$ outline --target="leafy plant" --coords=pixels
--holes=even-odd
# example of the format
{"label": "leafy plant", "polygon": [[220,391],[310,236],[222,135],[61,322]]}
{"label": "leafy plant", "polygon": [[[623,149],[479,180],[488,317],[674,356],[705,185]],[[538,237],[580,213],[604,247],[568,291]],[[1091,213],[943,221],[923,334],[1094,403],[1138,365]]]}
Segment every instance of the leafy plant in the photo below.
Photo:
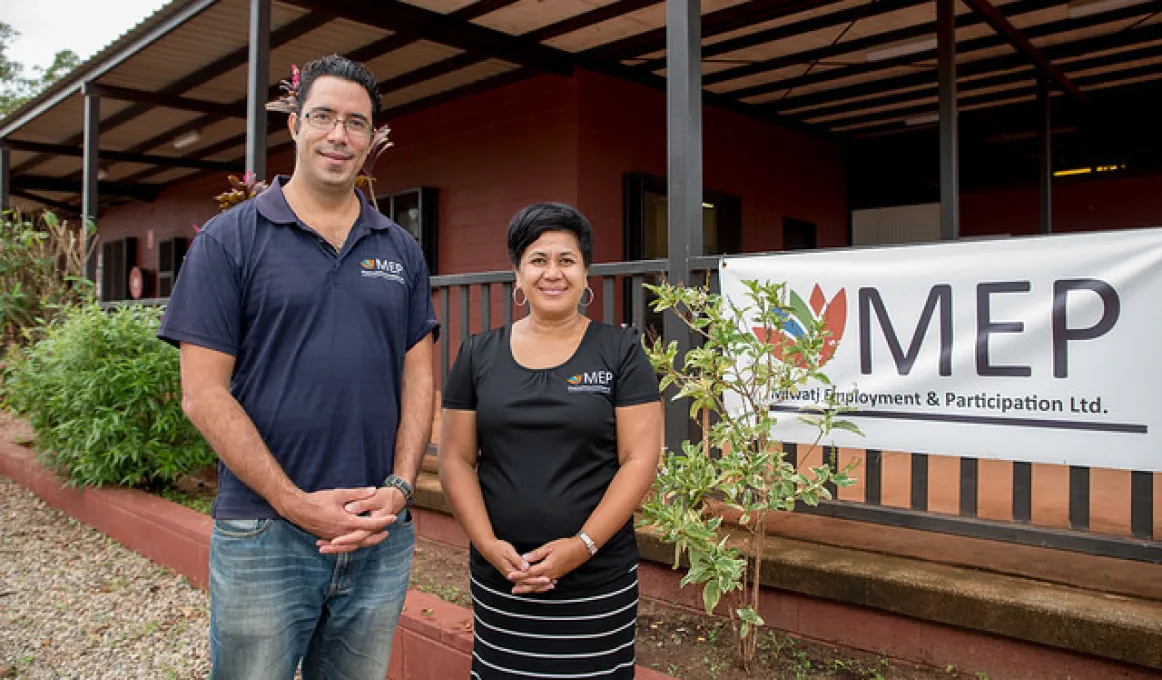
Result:
{"label": "leafy plant", "polygon": [[11,345],[26,345],[36,341],[45,325],[66,306],[91,298],[93,284],[84,277],[84,265],[96,242],[89,237],[93,232],[91,224],[85,231],[60,220],[51,211],[30,215],[15,211],[6,211],[0,218],[0,354]]}
{"label": "leafy plant", "polygon": [[37,447],[41,460],[79,485],[159,486],[214,462],[214,454],[181,410],[178,350],[155,339],[162,310],[138,305],[102,310],[95,302],[72,308],[49,324],[42,340],[28,349],[15,352],[3,374],[3,404],[28,418],[37,436]]}
{"label": "leafy plant", "polygon": [[[848,486],[855,482],[848,475],[855,463],[838,472],[829,465],[815,466],[804,472],[787,460],[782,446],[771,433],[777,421],[771,410],[783,394],[814,381],[831,384],[820,368],[829,335],[824,321],[802,311],[785,284],[748,281],[745,310],[703,287],[646,285],[655,296],[654,311],[671,310],[702,341],[679,362],[677,343],[654,337],[646,349],[652,364],[661,376],[661,387],[676,386],[675,398],[690,398],[690,417],[699,423],[705,411],[715,415],[700,442],[684,441],[682,452],[666,451],[650,496],[644,504],[642,525],[652,527],[663,541],[674,544],[674,568],[686,553],[690,567],[680,584],[701,584],[705,609],[710,614],[725,595],[731,603],[729,614],[738,644],[740,661],[748,668],[755,656],[764,622],[758,612],[765,526],[770,513],[792,511],[799,500],[812,506],[831,496],[827,485]],[[799,416],[819,430],[812,449],[834,428],[858,432],[854,424],[837,418],[838,408],[827,403],[819,416]],[[723,509],[733,510],[746,533],[741,547],[723,527]],[[794,317],[801,325],[794,334],[784,334],[781,329]]]}
{"label": "leafy plant", "polygon": [[[267,183],[258,179],[254,172],[247,171],[240,180],[236,175],[230,175],[226,178],[232,188],[214,197],[219,205],[220,211],[224,211],[238,204],[255,197],[269,187]],[[195,225],[195,231],[200,230]]]}

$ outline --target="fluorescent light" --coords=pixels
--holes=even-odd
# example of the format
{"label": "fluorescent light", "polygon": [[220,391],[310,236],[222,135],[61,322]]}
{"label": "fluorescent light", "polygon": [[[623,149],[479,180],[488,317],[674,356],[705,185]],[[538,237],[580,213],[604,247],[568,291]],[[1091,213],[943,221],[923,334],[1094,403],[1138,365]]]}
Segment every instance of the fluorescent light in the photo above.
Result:
{"label": "fluorescent light", "polygon": [[[868,52],[865,59],[869,62],[880,61],[907,55],[928,51],[935,50],[937,46],[937,42],[935,37],[915,42],[899,44],[885,48]],[[1118,1],[1127,2],[1133,0],[1105,0],[1108,1]]]}
{"label": "fluorescent light", "polygon": [[1068,18],[1073,19],[1080,18],[1120,8],[1143,3],[1146,0],[1087,0],[1081,1],[1075,1],[1068,4]]}
{"label": "fluorescent light", "polygon": [[195,129],[181,135],[173,140],[173,145],[175,149],[183,149],[197,143],[201,138],[201,132]]}
{"label": "fluorescent light", "polygon": [[705,202],[703,202],[701,206],[705,209],[712,209],[715,207],[713,203]]}
{"label": "fluorescent light", "polygon": [[939,114],[929,114],[931,115],[922,116],[905,120],[905,124],[908,126],[918,126],[938,122],[939,118]]}
{"label": "fluorescent light", "polygon": [[1083,168],[1079,168],[1055,171],[1052,176],[1058,177],[1080,175],[1092,173],[1092,168],[1085,167]]}

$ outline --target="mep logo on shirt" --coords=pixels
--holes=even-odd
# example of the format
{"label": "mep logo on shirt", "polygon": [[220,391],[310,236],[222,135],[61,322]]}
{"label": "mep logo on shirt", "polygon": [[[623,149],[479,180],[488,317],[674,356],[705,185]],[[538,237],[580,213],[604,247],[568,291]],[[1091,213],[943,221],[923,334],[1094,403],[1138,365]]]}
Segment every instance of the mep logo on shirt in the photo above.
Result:
{"label": "mep logo on shirt", "polygon": [[388,260],[372,258],[360,260],[361,276],[368,278],[376,278],[392,280],[402,284],[406,282],[403,276],[405,272],[403,265],[397,262]]}
{"label": "mep logo on shirt", "polygon": [[566,380],[567,386],[567,391],[572,393],[581,392],[611,394],[614,376],[612,372],[603,370],[584,372],[569,376]]}

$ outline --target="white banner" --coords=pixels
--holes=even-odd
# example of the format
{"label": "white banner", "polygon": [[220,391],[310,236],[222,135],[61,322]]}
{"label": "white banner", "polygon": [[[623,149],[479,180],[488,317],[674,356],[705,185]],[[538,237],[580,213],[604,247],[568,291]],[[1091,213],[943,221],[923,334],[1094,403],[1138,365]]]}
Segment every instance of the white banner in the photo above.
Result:
{"label": "white banner", "polygon": [[[842,415],[859,426],[865,437],[837,430],[825,443],[848,447],[1162,472],[1162,382],[1162,256],[1162,229],[1139,230],[726,258],[720,264],[721,292],[739,306],[747,304],[743,280],[783,281],[830,330],[834,347],[822,369],[835,387],[814,384],[786,396],[775,432],[781,441],[812,443],[819,433],[793,415],[801,409],[826,402],[825,389],[836,389],[840,404],[852,409]],[[782,330],[793,335],[796,327],[792,318]]]}

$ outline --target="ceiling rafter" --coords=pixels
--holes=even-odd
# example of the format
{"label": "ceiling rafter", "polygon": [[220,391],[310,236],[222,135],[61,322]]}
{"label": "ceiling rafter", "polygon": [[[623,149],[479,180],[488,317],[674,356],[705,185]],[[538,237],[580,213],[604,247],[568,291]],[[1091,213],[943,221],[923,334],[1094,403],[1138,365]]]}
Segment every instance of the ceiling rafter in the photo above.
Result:
{"label": "ceiling rafter", "polygon": [[[423,36],[394,33],[348,53],[344,56],[354,61],[364,62],[420,41]],[[481,0],[446,15],[456,20],[469,21],[515,3],[519,0]],[[165,136],[159,135],[139,145],[134,149],[145,150],[155,147],[176,136],[221,120],[221,118],[206,116],[169,131]],[[129,177],[134,180],[143,180],[157,173],[153,170],[144,170]],[[205,149],[200,149],[193,152],[194,158],[212,154]],[[277,87],[271,87],[267,97],[277,97],[280,91]],[[244,97],[233,103],[244,106],[246,102]],[[241,144],[246,141],[243,133]],[[218,149],[215,153],[225,149]]]}
{"label": "ceiling rafter", "polygon": [[[935,49],[933,49],[872,62],[862,63],[811,73],[805,75],[742,88],[726,92],[731,96],[743,99],[785,90],[824,84],[835,80],[844,79],[859,75],[866,75],[894,67],[932,60],[935,56]],[[1025,30],[1029,38],[1038,38],[1061,32],[1077,30],[1114,22],[1123,15],[1118,10],[1077,19],[1062,19],[1032,26]],[[961,55],[1005,45],[1005,38],[994,34],[958,42],[957,53]],[[761,107],[775,111],[787,108],[793,99],[789,97],[776,103],[764,103]],[[1123,8],[1123,10],[1137,10],[1132,16],[1143,13],[1144,4],[1133,8]],[[1014,16],[1025,11],[1023,4],[1014,8]],[[935,77],[935,65],[924,68]]]}
{"label": "ceiling rafter", "polygon": [[78,205],[70,204],[52,199],[24,190],[15,189],[10,191],[10,194],[27,200],[36,202],[47,207],[66,213],[79,216],[82,208]]}
{"label": "ceiling rafter", "polygon": [[[815,107],[821,105],[849,107],[863,104],[849,101],[855,98],[881,93],[893,93],[903,89],[926,85],[933,89],[937,87],[935,70],[869,81],[853,85],[798,96],[762,106],[787,112],[793,110],[796,116],[813,116],[815,111],[804,111],[805,107]],[[1162,23],[1138,28],[1128,32],[1111,33],[1047,47],[1044,52],[1055,60],[1071,59],[1093,53],[1107,51],[1132,44],[1139,44],[1162,40]],[[958,79],[974,78],[996,71],[1004,71],[1027,65],[1028,61],[1020,55],[1005,54],[958,64]]]}
{"label": "ceiling rafter", "polygon": [[[814,119],[852,111],[904,103],[937,96],[939,88],[933,83],[929,86],[904,92],[893,91],[881,96],[868,98],[855,102],[842,102],[797,113],[803,118]],[[1006,54],[1003,58],[993,62],[991,68],[973,68],[974,75],[980,75],[995,71],[1003,72],[962,82],[957,87],[961,93],[1028,80],[1034,76],[1031,63],[1027,68],[1013,72],[1012,68],[1021,66],[1019,57]],[[1115,66],[1121,63],[1162,58],[1162,45],[1156,44],[1130,50],[1080,59],[1060,66],[1068,73]],[[1082,54],[1101,50],[1085,50]],[[1106,73],[1116,75],[1115,70]],[[1158,36],[1162,40],[1162,29]]]}
{"label": "ceiling rafter", "polygon": [[324,9],[342,18],[366,25],[396,32],[417,35],[431,41],[557,75],[572,75],[573,62],[569,54],[534,41],[475,24],[395,0],[380,0],[374,3],[359,2],[355,0],[279,0],[309,10]]}
{"label": "ceiling rafter", "polygon": [[984,19],[986,23],[1020,53],[1031,59],[1039,71],[1049,79],[1055,82],[1066,92],[1083,104],[1086,100],[1085,95],[1059,68],[1028,40],[1026,36],[1019,30],[988,0],[960,0]]}
{"label": "ceiling rafter", "polygon": [[[861,20],[929,3],[932,0],[881,0],[870,4],[856,6],[763,30],[702,46],[702,55],[704,59],[760,45],[767,44],[817,31],[844,25]],[[702,83],[706,84],[748,75],[747,70],[758,66],[757,62],[704,75]],[[637,63],[635,67],[650,71],[655,71],[666,67],[665,56]],[[757,73],[767,69],[759,68]]]}
{"label": "ceiling rafter", "polygon": [[[122,162],[151,165],[168,168],[188,168],[206,170],[231,170],[225,163],[190,158],[130,153],[112,150],[100,150],[97,155],[100,159],[113,162]],[[23,140],[3,140],[0,144],[13,150],[61,156],[83,157],[82,147],[24,141]]]}
{"label": "ceiling rafter", "polygon": [[[249,47],[245,46],[224,56],[158,91],[161,95],[180,95],[247,62],[249,55]],[[272,49],[304,35],[330,21],[331,17],[324,13],[309,13],[304,16],[290,22],[272,32],[270,41]],[[131,121],[149,111],[153,107],[149,105],[135,105],[127,108],[101,122],[101,129],[107,132]],[[37,156],[15,168],[13,172],[24,172],[52,158],[49,156]],[[85,138],[82,133],[66,139],[62,144],[73,145],[81,144]],[[143,151],[148,149],[136,149],[136,151]]]}
{"label": "ceiling rafter", "polygon": [[[724,33],[836,3],[843,0],[754,0],[746,3],[723,9],[703,15],[701,29],[703,39]],[[666,46],[666,28],[662,26],[587,50],[584,54],[595,59],[611,62],[620,62],[631,58],[664,50]]]}
{"label": "ceiling rafter", "polygon": [[[40,191],[63,192],[80,194],[82,181],[40,175],[24,174],[12,178],[11,185],[13,189]],[[109,181],[103,180],[98,182],[98,195],[116,196],[132,198],[146,202],[151,202],[155,200],[160,187],[122,181]]]}
{"label": "ceiling rafter", "polygon": [[[870,49],[887,44],[900,43],[934,34],[936,29],[934,20],[850,40],[756,62],[708,74],[704,79],[705,84],[715,84],[799,64],[808,64]],[[1060,4],[1060,0],[1021,0],[1006,7],[1015,15],[1037,11]],[[963,28],[983,23],[982,19],[970,13],[956,16],[956,28]]]}
{"label": "ceiling rafter", "polygon": [[82,87],[82,94],[93,95],[108,99],[125,101],[159,107],[213,114],[225,117],[246,118],[245,108],[233,104],[217,102],[161,93],[94,83],[85,83]]}
{"label": "ceiling rafter", "polygon": [[[927,104],[882,112],[855,119],[842,121],[842,127],[882,125],[886,126],[899,125],[896,119],[918,117],[935,112],[935,105]],[[1152,63],[1108,73],[1095,74],[1076,78],[1073,81],[1082,86],[1099,85],[1110,80],[1127,80],[1162,75],[1162,63]],[[1023,87],[978,94],[960,99],[958,103],[962,107],[975,106],[982,107],[1017,98],[1035,98],[1038,86],[1034,83]]]}

